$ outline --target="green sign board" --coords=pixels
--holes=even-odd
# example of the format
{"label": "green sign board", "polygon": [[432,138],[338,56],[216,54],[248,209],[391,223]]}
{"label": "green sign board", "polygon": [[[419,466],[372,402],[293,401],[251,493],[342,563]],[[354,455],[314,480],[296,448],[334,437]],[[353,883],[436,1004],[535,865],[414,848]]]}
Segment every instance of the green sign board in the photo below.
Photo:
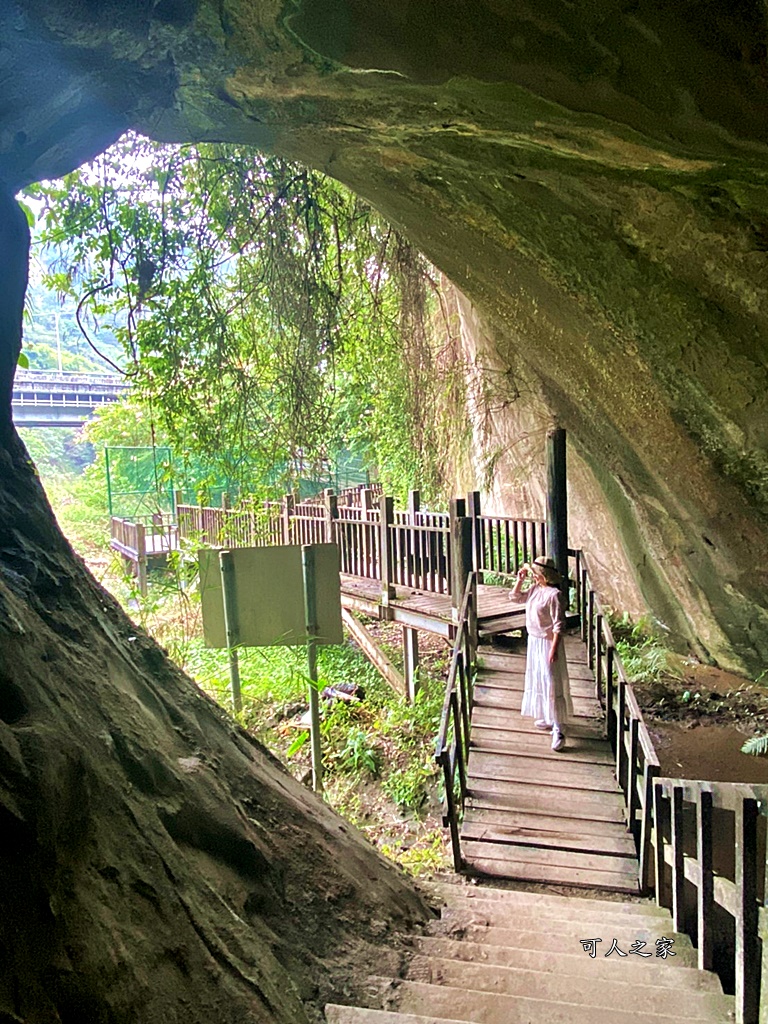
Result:
{"label": "green sign board", "polygon": [[[236,625],[237,646],[251,647],[306,644],[307,638],[301,545],[233,549],[231,553],[234,573],[234,613]],[[343,643],[342,634],[338,547],[334,544],[316,544],[311,546],[314,552],[315,606],[317,614],[316,643],[324,645]],[[208,647],[227,648],[219,549],[200,549],[199,560],[204,639]]]}

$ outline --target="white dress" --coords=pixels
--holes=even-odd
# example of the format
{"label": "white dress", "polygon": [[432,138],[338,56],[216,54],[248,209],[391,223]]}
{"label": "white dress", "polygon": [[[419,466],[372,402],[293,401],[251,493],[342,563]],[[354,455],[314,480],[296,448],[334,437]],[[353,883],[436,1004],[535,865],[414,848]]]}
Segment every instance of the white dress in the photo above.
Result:
{"label": "white dress", "polygon": [[559,591],[556,587],[535,585],[521,595],[526,607],[526,624],[528,639],[525,681],[521,710],[523,716],[545,721],[549,725],[557,724],[561,729],[573,714],[564,644],[560,641],[554,665],[550,666],[548,658],[554,635],[563,631],[565,620]]}

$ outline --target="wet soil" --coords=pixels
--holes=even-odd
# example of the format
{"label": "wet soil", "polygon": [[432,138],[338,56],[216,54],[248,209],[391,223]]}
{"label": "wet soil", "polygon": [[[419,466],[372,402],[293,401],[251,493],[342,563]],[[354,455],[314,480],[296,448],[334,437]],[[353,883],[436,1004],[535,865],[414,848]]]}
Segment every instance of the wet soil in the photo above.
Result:
{"label": "wet soil", "polygon": [[679,674],[650,682],[633,684],[661,763],[662,774],[677,778],[768,784],[768,758],[742,754],[741,747],[750,736],[768,733],[768,687],[717,668],[684,661],[679,664]]}

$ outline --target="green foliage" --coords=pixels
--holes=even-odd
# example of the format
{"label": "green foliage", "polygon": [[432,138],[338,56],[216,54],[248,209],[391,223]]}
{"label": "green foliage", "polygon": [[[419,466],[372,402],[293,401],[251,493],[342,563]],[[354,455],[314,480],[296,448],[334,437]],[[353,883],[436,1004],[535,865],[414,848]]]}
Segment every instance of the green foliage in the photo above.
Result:
{"label": "green foliage", "polygon": [[427,263],[366,205],[329,178],[274,157],[262,157],[231,147],[170,147],[127,136],[93,165],[30,192],[46,206],[45,243],[58,248],[59,258],[48,268],[48,282],[78,302],[78,317],[108,318],[125,353],[138,402],[152,401],[155,417],[183,464],[191,457],[206,461],[232,492],[261,490],[267,482],[275,493],[291,489],[299,473],[318,472],[342,447],[379,466],[383,480],[399,492],[418,485],[428,496],[437,492],[452,432],[448,418],[440,419],[445,395],[458,387],[456,331],[436,303],[436,282]]}
{"label": "green foliage", "polygon": [[656,681],[666,675],[672,674],[669,658],[669,652],[649,622],[643,619],[633,624],[626,611],[621,618],[609,617],[610,625],[623,666],[630,682],[643,682]]}
{"label": "green foliage", "polygon": [[745,741],[741,748],[742,753],[758,756],[768,756],[768,735],[762,736],[754,736]]}

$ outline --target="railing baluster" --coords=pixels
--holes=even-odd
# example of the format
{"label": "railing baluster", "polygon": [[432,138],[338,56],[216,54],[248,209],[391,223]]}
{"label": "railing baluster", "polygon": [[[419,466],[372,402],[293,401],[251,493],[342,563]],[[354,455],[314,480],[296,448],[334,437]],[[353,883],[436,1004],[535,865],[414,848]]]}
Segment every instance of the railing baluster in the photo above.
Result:
{"label": "railing baluster", "polygon": [[760,971],[755,967],[759,963],[758,946],[758,925],[757,830],[758,808],[756,799],[743,798],[738,801],[735,818],[735,875],[736,891],[735,946],[735,995],[737,1024],[757,1024],[761,984]]}
{"label": "railing baluster", "polygon": [[676,932],[683,932],[685,928],[685,905],[684,900],[685,884],[684,861],[684,836],[683,791],[681,786],[674,786],[672,790],[670,813],[671,817],[672,875],[672,905],[673,927]]}
{"label": "railing baluster", "polygon": [[712,793],[699,789],[696,805],[697,839],[697,854],[699,870],[697,893],[698,970],[711,970],[713,961],[712,915],[714,902],[713,897],[713,871],[712,826],[713,822],[712,803]]}

